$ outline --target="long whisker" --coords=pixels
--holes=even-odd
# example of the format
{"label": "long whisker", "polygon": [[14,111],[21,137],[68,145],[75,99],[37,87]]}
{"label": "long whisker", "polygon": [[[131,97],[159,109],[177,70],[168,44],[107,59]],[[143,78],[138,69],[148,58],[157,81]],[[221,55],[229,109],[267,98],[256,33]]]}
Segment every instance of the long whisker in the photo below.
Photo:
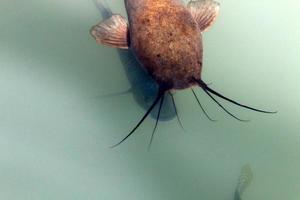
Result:
{"label": "long whisker", "polygon": [[174,109],[177,119],[178,122],[182,129],[184,130],[184,128],[180,118],[178,114],[177,107],[176,106],[174,97],[172,93],[170,91],[169,94],[171,96],[172,102]]}
{"label": "long whisker", "polygon": [[121,144],[122,143],[133,134],[136,130],[142,123],[150,113],[161,98],[164,95],[165,91],[160,89],[156,98],[152,105],[150,107],[141,119],[128,135],[124,137],[121,141],[116,144],[110,147],[113,148]]}
{"label": "long whisker", "polygon": [[192,92],[198,103],[198,104],[205,115],[210,121],[218,121],[213,119],[207,114],[207,113],[200,102],[200,101],[197,96],[194,90],[191,88]]}
{"label": "long whisker", "polygon": [[159,107],[156,119],[155,127],[154,127],[151,137],[148,147],[148,150],[150,150],[153,140],[155,132],[156,131],[159,119],[161,110],[163,104],[164,98],[164,93],[161,98]]}
{"label": "long whisker", "polygon": [[273,114],[278,112],[276,111],[267,111],[259,109],[258,109],[244,105],[233,100],[226,97],[219,93],[207,86],[207,84],[206,84],[201,80],[197,80],[195,79],[199,85],[199,86],[213,94],[219,97],[232,103],[236,105],[247,109],[252,110],[257,112]]}
{"label": "long whisker", "polygon": [[216,103],[228,114],[239,121],[246,122],[250,120],[244,120],[237,117],[230,112],[221,104],[207,91],[204,89],[203,89],[208,96]]}

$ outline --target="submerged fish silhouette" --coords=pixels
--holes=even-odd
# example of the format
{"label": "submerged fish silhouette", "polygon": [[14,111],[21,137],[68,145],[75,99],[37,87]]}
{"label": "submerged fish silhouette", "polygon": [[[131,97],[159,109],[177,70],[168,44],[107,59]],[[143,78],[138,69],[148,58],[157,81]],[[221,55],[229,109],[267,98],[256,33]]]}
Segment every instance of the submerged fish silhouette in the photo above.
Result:
{"label": "submerged fish silhouette", "polygon": [[236,188],[234,196],[234,200],[242,200],[242,196],[245,190],[250,184],[253,178],[253,174],[251,168],[249,164],[247,164],[242,167],[240,176],[239,177],[238,183]]}
{"label": "submerged fish silhouette", "polygon": [[[98,43],[104,44],[113,47],[132,50],[150,76],[156,81],[159,86],[159,90],[156,98],[148,110],[130,133],[114,146],[116,146],[120,144],[133,134],[153,109],[159,102],[159,109],[155,126],[152,133],[151,142],[157,126],[161,108],[165,97],[165,93],[171,90],[177,90],[189,88],[193,86],[200,86],[209,97],[214,101],[226,112],[233,117],[241,121],[247,121],[242,120],[231,113],[216,100],[213,95],[217,96],[239,106],[259,112],[268,113],[275,113],[250,107],[239,103],[226,97],[212,89],[205,83],[201,80],[202,60],[203,51],[202,40],[202,33],[210,27],[215,20],[219,10],[219,3],[212,0],[191,0],[185,7],[181,0],[124,0],[129,21],[129,25],[125,18],[119,15],[114,15],[93,27],[91,33]],[[201,107],[199,100],[197,100]]]}

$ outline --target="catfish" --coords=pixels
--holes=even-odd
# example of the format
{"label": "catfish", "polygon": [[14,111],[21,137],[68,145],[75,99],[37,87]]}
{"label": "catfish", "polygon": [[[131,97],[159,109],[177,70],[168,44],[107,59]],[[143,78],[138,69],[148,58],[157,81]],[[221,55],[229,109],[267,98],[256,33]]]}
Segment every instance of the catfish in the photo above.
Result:
{"label": "catfish", "polygon": [[[201,74],[203,63],[203,44],[202,35],[215,21],[219,12],[220,4],[213,0],[192,0],[185,6],[181,0],[124,0],[125,5],[128,17],[128,21],[123,16],[116,14],[92,27],[91,34],[95,39],[97,43],[120,49],[128,49],[132,51],[148,74],[155,80],[158,85],[158,91],[155,99],[144,115],[133,129],[120,141],[114,147],[120,144],[130,137],[143,122],[151,112],[156,105],[159,104],[159,109],[157,114],[155,126],[152,133],[150,144],[151,144],[160,116],[160,111],[164,101],[165,93],[170,91],[188,89],[196,86],[202,88],[205,93],[227,113],[231,116],[240,121],[249,121],[238,118],[226,109],[222,104],[218,102],[215,96],[247,109],[264,113],[276,113],[276,112],[257,109],[240,103],[225,96],[209,87],[202,79]],[[193,89],[192,91],[202,109],[203,109]],[[206,116],[210,118],[205,111]]]}

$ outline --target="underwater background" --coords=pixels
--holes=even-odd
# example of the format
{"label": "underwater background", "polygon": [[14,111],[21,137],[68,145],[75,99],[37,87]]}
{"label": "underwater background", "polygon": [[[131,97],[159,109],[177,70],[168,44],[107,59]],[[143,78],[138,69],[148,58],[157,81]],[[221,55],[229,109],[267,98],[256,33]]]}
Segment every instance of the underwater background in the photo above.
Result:
{"label": "underwater background", "polygon": [[[278,110],[277,114],[270,115],[252,112],[221,101],[226,107],[242,118],[252,120],[246,123],[239,122],[227,115],[200,89],[195,89],[204,108],[218,122],[211,122],[203,114],[190,90],[176,92],[174,96],[184,130],[179,125],[169,98],[164,106],[162,119],[159,123],[150,152],[147,148],[155,122],[155,114],[147,118],[134,135],[121,145],[113,149],[108,147],[118,142],[132,129],[145,112],[155,93],[151,84],[130,53],[98,45],[89,34],[89,29],[104,17],[92,0],[27,0],[1,0],[0,5],[0,190],[0,199],[19,200],[73,199],[80,200],[112,200],[119,199],[142,200],[229,200],[233,199],[256,200],[300,200],[300,88],[299,84],[300,70],[300,2],[295,0],[278,1],[264,0],[241,1],[231,0],[218,0],[221,4],[220,13],[214,26],[204,33],[204,63],[202,77],[213,88],[227,96],[247,105],[268,110]],[[239,198],[235,193],[247,177],[240,179],[243,166],[251,170],[251,182]],[[126,16],[123,0],[112,0],[107,3],[112,11]]]}

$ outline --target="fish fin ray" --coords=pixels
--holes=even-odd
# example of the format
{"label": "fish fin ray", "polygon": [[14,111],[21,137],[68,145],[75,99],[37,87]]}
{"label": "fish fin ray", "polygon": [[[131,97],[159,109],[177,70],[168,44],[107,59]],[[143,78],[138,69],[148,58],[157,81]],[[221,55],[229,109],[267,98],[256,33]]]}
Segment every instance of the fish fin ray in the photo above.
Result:
{"label": "fish fin ray", "polygon": [[124,49],[128,49],[129,48],[128,43],[129,45],[128,36],[128,32],[129,34],[128,28],[128,24],[125,18],[120,15],[112,15],[111,17],[103,21],[96,25],[91,28],[90,33],[95,39],[97,43],[106,45],[112,47]]}
{"label": "fish fin ray", "polygon": [[194,19],[198,24],[199,28],[201,31],[202,32],[207,30],[213,23],[216,19],[217,16],[219,12],[219,8],[220,4],[217,2],[213,0],[192,0],[188,3],[187,7],[192,15]]}

